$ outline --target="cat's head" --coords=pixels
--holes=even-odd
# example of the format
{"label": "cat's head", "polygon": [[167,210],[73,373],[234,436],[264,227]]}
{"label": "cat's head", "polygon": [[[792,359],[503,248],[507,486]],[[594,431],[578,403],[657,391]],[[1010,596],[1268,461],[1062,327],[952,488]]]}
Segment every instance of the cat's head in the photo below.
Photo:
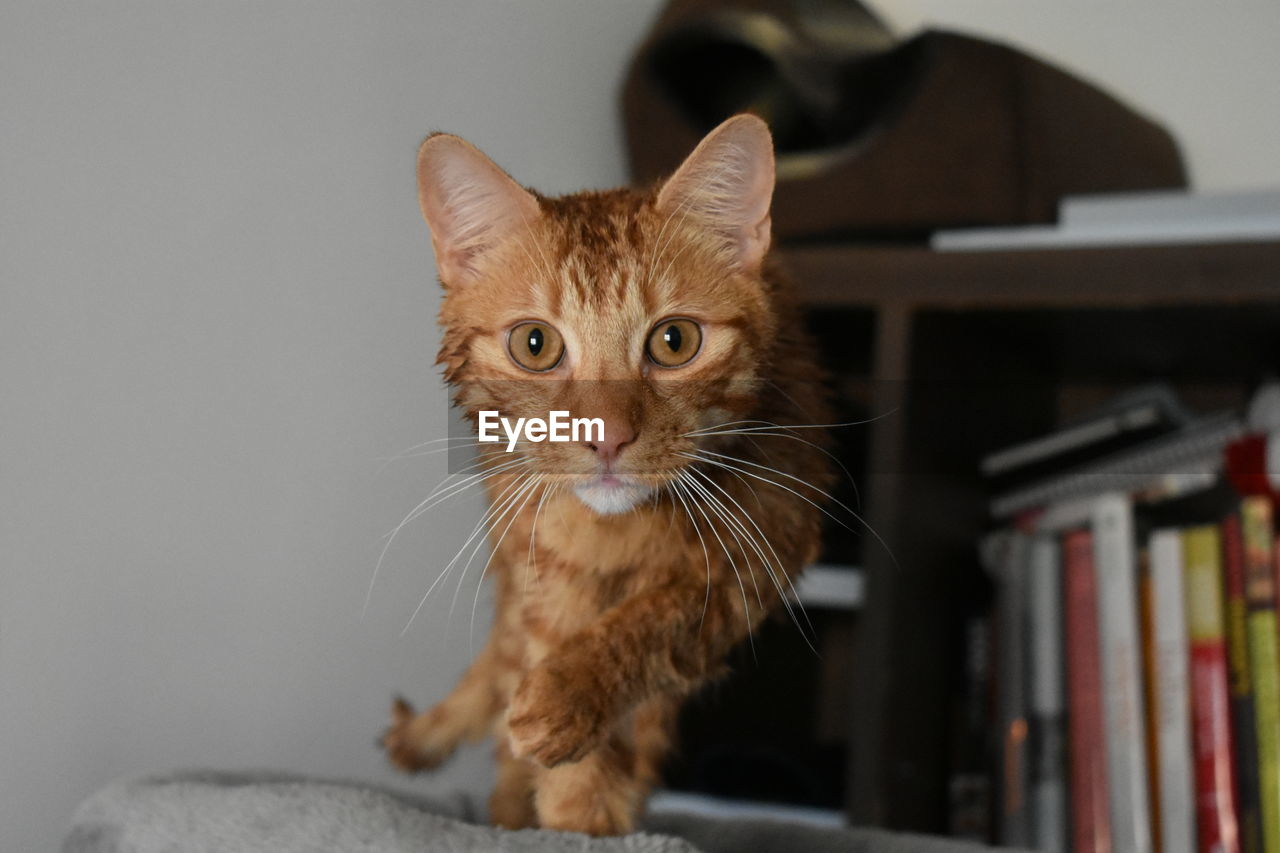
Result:
{"label": "cat's head", "polygon": [[586,505],[603,514],[626,511],[650,496],[690,462],[689,452],[719,425],[747,417],[754,407],[778,325],[763,268],[770,241],[770,202],[774,185],[774,161],[769,130],[760,119],[742,114],[713,129],[670,179],[645,192],[625,189],[548,198],[524,189],[474,147],[458,137],[437,133],[423,142],[418,159],[419,202],[430,229],[445,296],[439,316],[445,333],[439,357],[458,402],[475,422],[480,411],[493,410],[508,418],[547,418],[552,410],[604,421],[604,434],[575,442],[520,440],[515,449],[529,469],[567,482]]}

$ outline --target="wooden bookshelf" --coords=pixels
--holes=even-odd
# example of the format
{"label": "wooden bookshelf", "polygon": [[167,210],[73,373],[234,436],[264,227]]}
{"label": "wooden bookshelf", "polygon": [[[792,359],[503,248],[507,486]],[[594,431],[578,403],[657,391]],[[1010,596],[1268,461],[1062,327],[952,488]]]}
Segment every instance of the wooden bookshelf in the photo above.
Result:
{"label": "wooden bookshelf", "polygon": [[921,248],[795,247],[785,252],[787,265],[800,288],[843,395],[860,397],[847,407],[878,417],[845,441],[844,450],[858,477],[866,519],[887,547],[866,536],[858,559],[867,580],[854,638],[847,809],[857,823],[935,833],[946,832],[953,690],[959,668],[961,611],[981,605],[984,582],[973,545],[989,524],[978,461],[984,453],[1049,430],[1109,395],[1144,382],[1167,380],[1194,408],[1242,407],[1256,380],[1280,370],[1280,242],[1010,251],[936,252]]}
{"label": "wooden bookshelf", "polygon": [[786,250],[785,261],[810,307],[870,307],[979,309],[1004,307],[1129,306],[1231,303],[1280,300],[1280,242],[1041,250],[938,252],[916,248],[809,247]]}

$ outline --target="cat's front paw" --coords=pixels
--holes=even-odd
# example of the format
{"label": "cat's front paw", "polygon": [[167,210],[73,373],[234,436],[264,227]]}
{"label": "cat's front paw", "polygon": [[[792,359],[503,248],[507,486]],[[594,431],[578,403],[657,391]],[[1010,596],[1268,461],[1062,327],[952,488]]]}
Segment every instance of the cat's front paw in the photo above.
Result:
{"label": "cat's front paw", "polygon": [[395,698],[392,708],[392,724],[382,735],[381,744],[387,754],[388,760],[399,769],[406,772],[414,772],[434,768],[449,758],[458,744],[455,738],[449,737],[443,718],[444,710],[439,706],[421,714],[415,714],[412,706],[402,698]]}
{"label": "cat's front paw", "polygon": [[578,761],[602,742],[608,722],[606,698],[588,671],[565,668],[558,669],[543,665],[535,668],[527,675],[514,694],[508,710],[507,726],[511,751],[516,757],[530,759],[546,767]]}

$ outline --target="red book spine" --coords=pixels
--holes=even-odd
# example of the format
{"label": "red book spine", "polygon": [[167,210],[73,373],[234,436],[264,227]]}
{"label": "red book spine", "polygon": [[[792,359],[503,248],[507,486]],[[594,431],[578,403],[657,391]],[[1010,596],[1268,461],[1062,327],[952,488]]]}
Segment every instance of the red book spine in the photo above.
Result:
{"label": "red book spine", "polygon": [[1232,785],[1228,728],[1228,707],[1225,686],[1228,678],[1225,643],[1195,642],[1191,650],[1191,677],[1193,700],[1193,723],[1196,744],[1195,759],[1198,802],[1199,849],[1205,853],[1232,850],[1236,845],[1233,828],[1234,820],[1230,810]]}
{"label": "red book spine", "polygon": [[1102,695],[1098,614],[1098,584],[1094,562],[1092,533],[1086,529],[1067,533],[1063,540],[1063,552],[1069,737],[1070,741],[1070,782],[1073,848],[1076,853],[1111,853],[1111,834]]}

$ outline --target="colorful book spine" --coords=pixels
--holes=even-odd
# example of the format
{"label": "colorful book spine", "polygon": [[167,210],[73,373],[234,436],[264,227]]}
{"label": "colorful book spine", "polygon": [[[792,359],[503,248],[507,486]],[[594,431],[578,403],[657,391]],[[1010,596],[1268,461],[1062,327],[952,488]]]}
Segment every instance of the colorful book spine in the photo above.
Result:
{"label": "colorful book spine", "polygon": [[1190,647],[1191,684],[1196,791],[1196,819],[1200,853],[1239,853],[1233,778],[1225,617],[1222,592],[1221,540],[1217,527],[1210,525],[1187,529],[1183,535],[1185,600]]}
{"label": "colorful book spine", "polygon": [[1254,691],[1249,656],[1244,573],[1244,549],[1240,517],[1233,513],[1224,518],[1222,525],[1227,629],[1235,765],[1236,797],[1240,843],[1243,853],[1262,853],[1263,849],[1259,779],[1257,730]]}
{"label": "colorful book spine", "polygon": [[1188,638],[1184,599],[1184,572],[1181,532],[1172,528],[1154,531],[1150,540],[1150,569],[1152,636],[1152,653],[1149,659],[1149,672],[1155,709],[1157,783],[1152,787],[1158,799],[1160,853],[1194,853],[1196,846],[1194,779],[1191,736]]}
{"label": "colorful book spine", "polygon": [[1152,853],[1143,692],[1141,677],[1142,652],[1138,622],[1138,591],[1135,538],[1131,502],[1127,495],[1116,493],[1100,496],[1093,504],[1091,517],[1099,592],[1098,607],[1108,775],[1112,821],[1112,846],[1115,853]]}
{"label": "colorful book spine", "polygon": [[1068,532],[1062,539],[1069,745],[1069,778],[1072,850],[1076,853],[1111,853],[1111,828],[1102,701],[1101,656],[1099,640],[1098,584],[1094,558],[1093,534],[1089,529]]}
{"label": "colorful book spine", "polygon": [[1249,655],[1255,701],[1260,807],[1264,853],[1280,853],[1280,641],[1277,634],[1276,582],[1272,564],[1273,516],[1270,499],[1263,495],[1244,498],[1241,504],[1241,520],[1244,549],[1244,569]]}

